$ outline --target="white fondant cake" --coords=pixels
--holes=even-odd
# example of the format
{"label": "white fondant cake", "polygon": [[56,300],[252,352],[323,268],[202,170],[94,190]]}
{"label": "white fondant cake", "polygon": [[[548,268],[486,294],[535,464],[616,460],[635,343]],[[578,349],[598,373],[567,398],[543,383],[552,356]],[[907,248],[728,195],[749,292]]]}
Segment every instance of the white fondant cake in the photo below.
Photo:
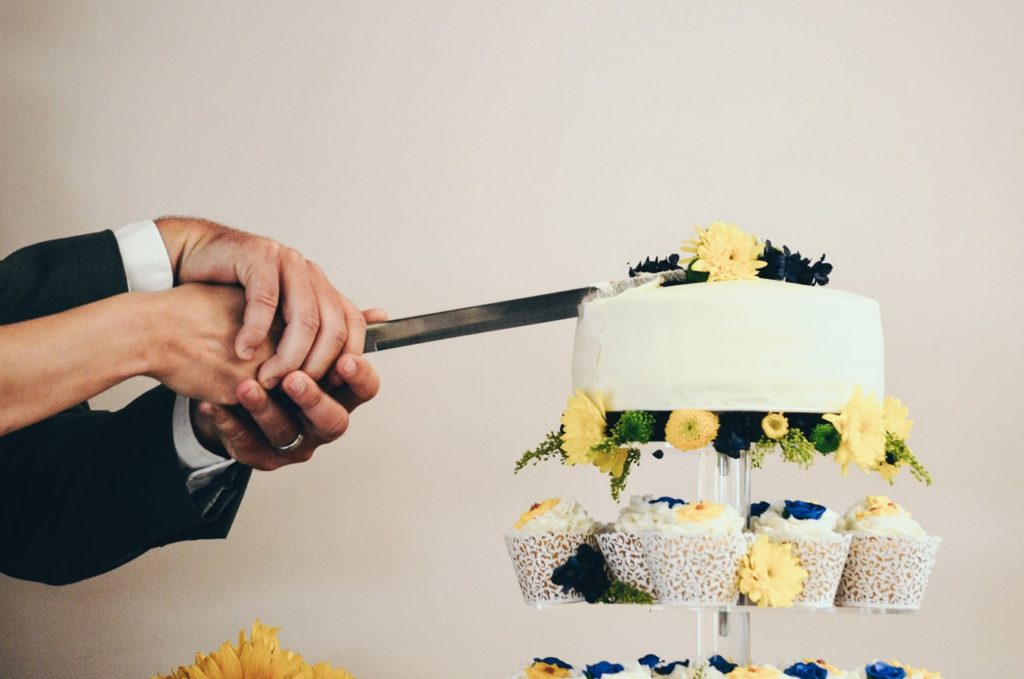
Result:
{"label": "white fondant cake", "polygon": [[670,410],[686,408],[729,411],[839,412],[857,386],[881,399],[884,392],[883,338],[878,302],[848,292],[770,280],[756,279],[660,287],[650,284],[583,304],[577,325],[572,369],[574,388],[605,394],[609,410]]}

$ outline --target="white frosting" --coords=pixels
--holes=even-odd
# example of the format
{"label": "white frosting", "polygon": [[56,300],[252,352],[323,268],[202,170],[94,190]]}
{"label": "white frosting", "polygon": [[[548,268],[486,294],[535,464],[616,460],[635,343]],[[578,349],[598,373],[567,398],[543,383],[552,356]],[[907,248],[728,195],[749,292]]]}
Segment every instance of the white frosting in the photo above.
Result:
{"label": "white frosting", "polygon": [[633,663],[623,664],[624,669],[620,672],[603,674],[602,677],[614,677],[618,679],[651,679],[652,675],[651,670],[645,666],[634,661]]}
{"label": "white frosting", "polygon": [[829,288],[759,279],[688,284],[662,288],[646,285],[609,297],[586,302],[581,308],[576,330],[572,371],[574,388],[605,394],[613,410],[669,410],[687,408],[727,411],[839,412],[858,385],[880,397],[884,392],[883,341],[879,306],[875,300]]}
{"label": "white frosting", "polygon": [[739,534],[743,529],[746,521],[739,514],[735,508],[729,505],[723,505],[723,512],[716,517],[700,520],[687,520],[679,516],[678,511],[682,506],[677,504],[668,515],[668,520],[655,525],[654,530],[667,533],[688,534]]}
{"label": "white frosting", "polygon": [[556,505],[544,513],[532,518],[520,528],[514,529],[514,533],[550,533],[591,532],[594,526],[594,522],[578,502],[573,499],[561,499]]}
{"label": "white frosting", "polygon": [[686,666],[677,665],[669,674],[659,674],[652,671],[651,676],[655,679],[690,679],[692,670]]}
{"label": "white frosting", "polygon": [[761,516],[751,518],[751,530],[756,533],[763,534],[779,540],[791,540],[812,537],[825,537],[834,536],[838,538],[837,527],[839,516],[836,512],[827,509],[819,519],[798,519],[793,516],[783,519],[784,502],[773,503]]}
{"label": "white frosting", "polygon": [[673,521],[672,511],[667,502],[651,502],[659,496],[649,495],[641,496],[632,496],[628,505],[621,510],[618,519],[613,525],[614,530],[621,532],[636,533],[653,530],[659,525]]}
{"label": "white frosting", "polygon": [[841,528],[844,532],[863,535],[912,537],[928,535],[919,523],[900,505],[893,503],[896,511],[892,514],[873,515],[868,510],[868,501],[864,500],[851,507],[843,517]]}

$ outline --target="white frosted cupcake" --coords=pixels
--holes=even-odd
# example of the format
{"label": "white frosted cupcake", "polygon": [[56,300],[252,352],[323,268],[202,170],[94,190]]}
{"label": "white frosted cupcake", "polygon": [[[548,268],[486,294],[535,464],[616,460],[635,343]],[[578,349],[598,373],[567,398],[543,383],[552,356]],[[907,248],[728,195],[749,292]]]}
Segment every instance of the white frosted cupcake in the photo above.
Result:
{"label": "white frosted cupcake", "polygon": [[583,543],[597,549],[593,535],[595,524],[578,502],[571,499],[550,498],[531,506],[517,521],[512,532],[504,536],[526,604],[581,602],[584,597],[572,590],[566,592],[552,581],[552,574],[555,568],[563,565]]}
{"label": "white frosted cupcake", "polygon": [[683,504],[677,498],[642,495],[631,497],[628,505],[622,509],[615,523],[605,526],[596,536],[612,577],[648,593],[654,593],[653,584],[644,554],[642,541],[640,536],[643,532],[653,530],[657,525],[672,520],[672,508],[674,503]]}
{"label": "white frosted cupcake", "polygon": [[809,659],[805,658],[800,662],[792,664],[784,670],[784,675],[801,679],[854,679],[855,675],[830,664],[821,659]]}
{"label": "white frosted cupcake", "polygon": [[590,679],[651,679],[652,676],[651,671],[648,667],[637,662],[625,664],[619,664],[606,661],[602,661],[592,665],[587,665],[584,676]]}
{"label": "white frosted cupcake", "polygon": [[555,657],[535,658],[532,664],[526,667],[521,671],[514,675],[509,679],[584,679],[583,674],[575,669],[569,664]]}
{"label": "white frosted cupcake", "polygon": [[885,496],[875,494],[856,504],[842,518],[841,529],[852,536],[851,546],[836,598],[836,605],[855,607],[906,609],[918,609],[942,539],[927,534],[905,509]]}
{"label": "white frosted cupcake", "polygon": [[822,505],[802,501],[786,500],[772,504],[762,502],[751,505],[751,530],[756,534],[764,534],[774,541],[790,544],[794,554],[808,573],[801,593],[794,601],[794,606],[813,607],[829,607],[833,605],[848,553],[851,536],[837,532],[840,516]]}
{"label": "white frosted cupcake", "polygon": [[702,679],[761,679],[786,678],[780,670],[770,665],[737,665],[728,661],[720,656],[716,655],[709,659],[707,663],[695,670],[692,676]]}
{"label": "white frosted cupcake", "polygon": [[645,554],[658,602],[691,605],[725,605],[735,603],[738,594],[737,583],[737,569],[739,561],[750,545],[751,536],[743,532],[744,520],[734,507],[712,503],[674,504],[667,519],[642,535]]}

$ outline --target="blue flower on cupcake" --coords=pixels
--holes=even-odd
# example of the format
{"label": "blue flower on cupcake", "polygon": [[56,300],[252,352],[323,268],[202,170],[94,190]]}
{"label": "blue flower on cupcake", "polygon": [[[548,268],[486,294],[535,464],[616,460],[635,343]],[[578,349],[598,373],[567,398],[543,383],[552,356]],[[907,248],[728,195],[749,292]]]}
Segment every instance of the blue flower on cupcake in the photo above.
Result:
{"label": "blue flower on cupcake", "polygon": [[673,679],[687,676],[686,670],[689,666],[689,660],[675,661],[668,662],[663,660],[655,654],[649,654],[637,660],[639,664],[649,669],[654,677],[669,677]]}
{"label": "blue flower on cupcake", "polygon": [[905,679],[907,675],[905,669],[879,661],[865,666],[865,674],[868,679]]}

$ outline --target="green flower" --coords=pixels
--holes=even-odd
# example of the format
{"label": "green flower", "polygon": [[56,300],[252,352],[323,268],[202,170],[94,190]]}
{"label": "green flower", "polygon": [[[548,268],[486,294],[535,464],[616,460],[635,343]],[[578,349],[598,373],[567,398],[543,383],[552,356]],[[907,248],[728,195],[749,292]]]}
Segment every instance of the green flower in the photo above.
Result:
{"label": "green flower", "polygon": [[834,452],[839,448],[841,441],[841,437],[839,433],[833,425],[829,423],[820,423],[814,427],[811,433],[811,441],[817,451],[823,454],[829,454]]}

